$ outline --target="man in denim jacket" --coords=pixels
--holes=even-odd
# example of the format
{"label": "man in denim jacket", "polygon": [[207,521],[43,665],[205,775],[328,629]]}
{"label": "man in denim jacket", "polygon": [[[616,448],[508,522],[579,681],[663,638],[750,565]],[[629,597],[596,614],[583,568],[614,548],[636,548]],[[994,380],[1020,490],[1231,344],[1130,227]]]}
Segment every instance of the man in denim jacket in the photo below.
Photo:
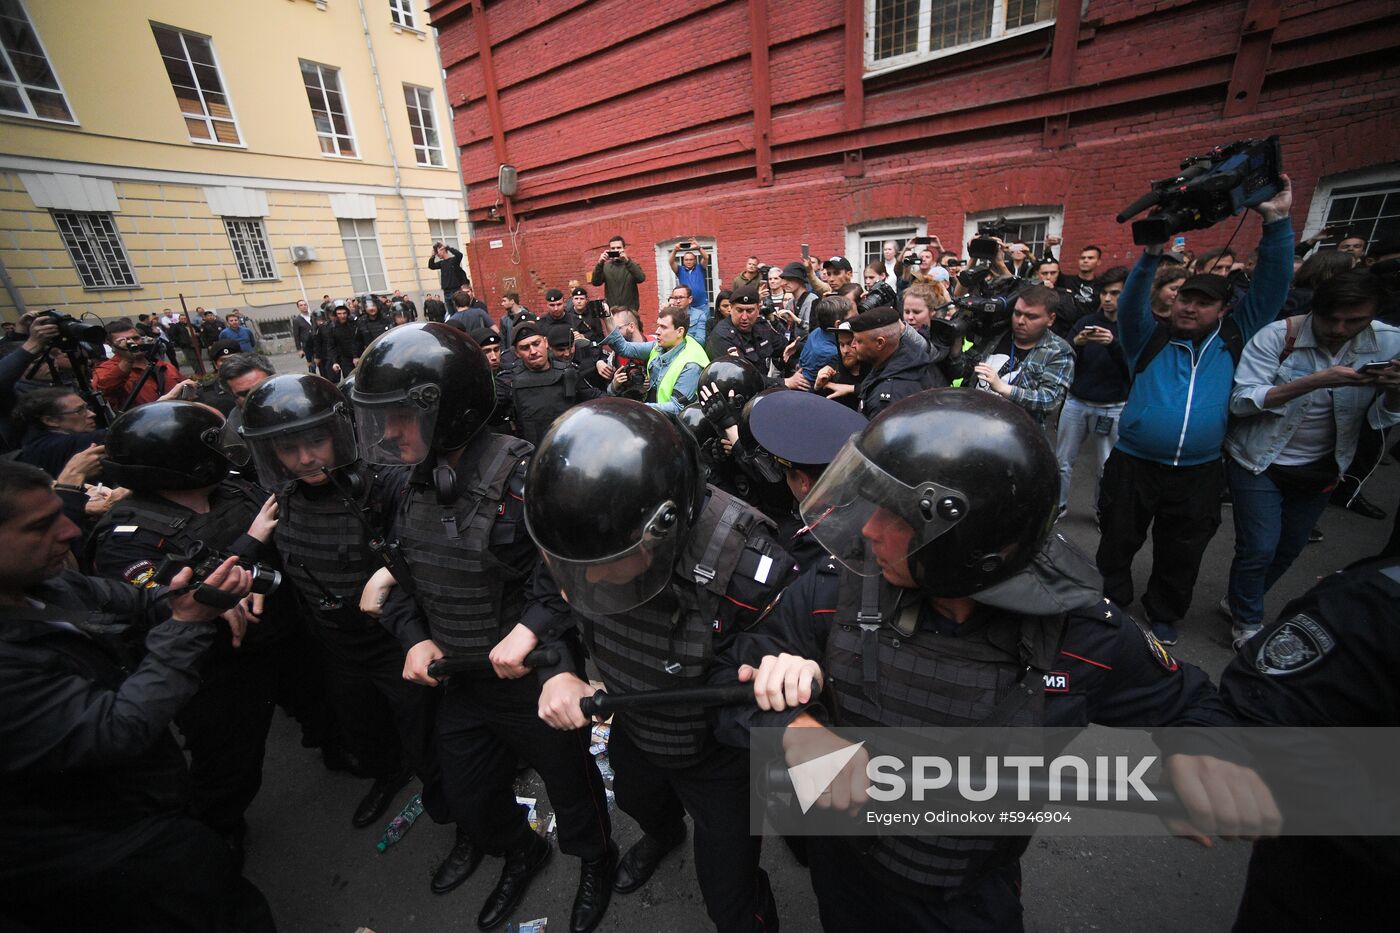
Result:
{"label": "man in denim jacket", "polygon": [[[1237,369],[1229,408],[1238,418],[1226,438],[1227,478],[1231,488],[1236,536],[1227,596],[1236,644],[1260,630],[1264,595],[1305,546],[1310,531],[1328,502],[1329,492],[1354,457],[1363,422],[1381,430],[1400,420],[1400,329],[1374,320],[1385,294],[1379,278],[1364,272],[1347,272],[1327,281],[1316,290],[1310,315],[1269,324],[1248,343]],[[1378,371],[1358,372],[1365,364],[1390,361]]]}

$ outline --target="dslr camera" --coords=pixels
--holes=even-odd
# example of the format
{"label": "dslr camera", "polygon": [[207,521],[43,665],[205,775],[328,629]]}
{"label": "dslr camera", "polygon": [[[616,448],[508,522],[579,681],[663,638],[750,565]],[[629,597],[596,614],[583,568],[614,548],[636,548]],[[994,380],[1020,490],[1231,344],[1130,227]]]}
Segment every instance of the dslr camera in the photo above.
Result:
{"label": "dslr camera", "polygon": [[[159,585],[169,585],[182,568],[188,566],[194,569],[194,582],[201,583],[230,556],[222,554],[197,540],[186,553],[173,552],[166,554],[156,569],[153,579]],[[252,592],[265,596],[272,595],[281,584],[281,575],[279,571],[258,563],[248,563],[240,560],[239,566],[250,571]]]}
{"label": "dslr camera", "polygon": [[895,288],[886,281],[877,281],[863,296],[858,303],[858,311],[864,312],[883,306],[896,307],[897,296]]}
{"label": "dslr camera", "polygon": [[1263,140],[1251,139],[1219,146],[1202,155],[1192,156],[1182,161],[1178,175],[1151,183],[1151,190],[1117,215],[1116,222],[1121,223],[1149,208],[1156,208],[1148,216],[1131,224],[1136,245],[1164,244],[1172,235],[1189,230],[1206,228],[1271,198],[1281,190],[1281,154],[1278,135]]}
{"label": "dslr camera", "polygon": [[95,324],[86,324],[70,315],[49,308],[35,316],[35,323],[42,321],[54,324],[58,329],[58,337],[54,344],[57,348],[66,352],[77,352],[83,343],[99,345],[104,343],[107,335],[104,326]]}
{"label": "dslr camera", "polygon": [[996,241],[1000,238],[1004,243],[1018,235],[1018,229],[1009,224],[1004,216],[994,220],[979,223],[977,236],[968,243],[968,252],[970,257],[979,262],[990,262],[996,259],[1000,248]]}

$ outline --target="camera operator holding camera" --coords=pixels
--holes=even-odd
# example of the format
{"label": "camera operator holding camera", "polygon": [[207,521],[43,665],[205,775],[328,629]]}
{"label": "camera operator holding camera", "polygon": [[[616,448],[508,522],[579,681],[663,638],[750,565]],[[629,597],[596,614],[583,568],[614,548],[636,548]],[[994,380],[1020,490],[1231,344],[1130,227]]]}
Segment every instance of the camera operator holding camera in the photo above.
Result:
{"label": "camera operator holding camera", "polygon": [[627,256],[625,239],[620,235],[609,238],[607,249],[601,253],[590,277],[591,285],[604,287],[604,301],[609,308],[641,308],[637,285],[647,280],[638,262]]}
{"label": "camera operator holding camera", "polygon": [[1286,298],[1293,271],[1292,188],[1287,175],[1277,175],[1277,194],[1249,207],[1263,218],[1263,229],[1254,279],[1246,296],[1224,317],[1229,285],[1224,277],[1206,273],[1186,278],[1172,303],[1169,324],[1158,324],[1151,313],[1150,292],[1170,231],[1157,224],[1145,229],[1143,236],[1161,241],[1148,243],[1125,283],[1118,305],[1119,338],[1134,377],[1119,424],[1119,438],[1105,465],[1099,500],[1102,534],[1096,558],[1108,597],[1124,608],[1133,602],[1132,561],[1154,522],[1152,571],[1142,602],[1154,635],[1168,646],[1178,640],[1176,625],[1189,609],[1203,553],[1221,522],[1220,501],[1224,476],[1220,458],[1237,361],[1245,343],[1276,316]]}
{"label": "camera operator holding camera", "polygon": [[427,264],[428,268],[439,272],[441,294],[447,299],[462,286],[469,282],[462,265],[463,255],[461,251],[446,245],[440,241],[435,241]]}
{"label": "camera operator holding camera", "polygon": [[154,402],[182,380],[178,368],[159,357],[161,345],[153,338],[142,338],[130,318],[122,318],[106,324],[109,342],[114,350],[115,356],[98,364],[93,370],[93,389],[102,394],[114,411],[121,412],[127,408]]}

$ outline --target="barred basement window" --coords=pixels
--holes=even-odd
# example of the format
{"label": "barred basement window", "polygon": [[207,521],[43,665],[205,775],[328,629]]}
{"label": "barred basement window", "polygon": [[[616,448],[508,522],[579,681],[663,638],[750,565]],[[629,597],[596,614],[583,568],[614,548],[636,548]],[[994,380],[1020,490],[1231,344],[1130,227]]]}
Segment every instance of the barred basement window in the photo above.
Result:
{"label": "barred basement window", "polygon": [[230,101],[226,94],[210,38],[152,23],[153,33],[192,142],[241,145],[241,140]]}
{"label": "barred basement window", "polygon": [[966,214],[963,235],[963,244],[977,235],[978,224],[1004,218],[1011,231],[1011,235],[1002,239],[1009,245],[1014,242],[1025,242],[1029,247],[1033,258],[1043,256],[1048,235],[1061,235],[1063,224],[1063,208],[1059,206],[1020,206]]}
{"label": "barred basement window", "polygon": [[125,288],[139,287],[111,214],[52,211],[52,216],[85,289]]}
{"label": "barred basement window", "polygon": [[444,156],[436,124],[431,89],[407,85],[403,86],[416,161],[420,165],[427,165],[440,167],[444,166]]}
{"label": "barred basement window", "polygon": [[0,0],[0,112],[71,123],[75,122],[57,77],[50,64],[41,41],[20,0]]}
{"label": "barred basement window", "polygon": [[[1376,183],[1336,186],[1330,188],[1324,226],[1346,231],[1351,234],[1365,238],[1368,248],[1381,241],[1393,241],[1400,237],[1400,176]],[[1330,248],[1336,245],[1332,239],[1323,240],[1322,248]]]}
{"label": "barred basement window", "polygon": [[458,238],[456,221],[429,219],[428,223],[431,236],[434,242],[440,242],[461,251],[462,248]]}
{"label": "barred basement window", "polygon": [[262,220],[258,218],[224,218],[224,225],[243,281],[251,282],[277,280],[279,276],[267,240]]}
{"label": "barred basement window", "polygon": [[411,0],[389,0],[391,19],[394,24],[409,29],[417,29],[416,22]]}
{"label": "barred basement window", "polygon": [[356,294],[389,292],[389,288],[374,223],[372,219],[349,219],[343,218],[338,220],[353,291]]}
{"label": "barred basement window", "polygon": [[866,0],[865,61],[867,73],[882,72],[994,41],[1048,25],[1054,21],[1055,0]]}
{"label": "barred basement window", "polygon": [[357,154],[352,126],[340,83],[338,69],[302,60],[300,66],[306,91],[322,153],[330,156],[354,158]]}

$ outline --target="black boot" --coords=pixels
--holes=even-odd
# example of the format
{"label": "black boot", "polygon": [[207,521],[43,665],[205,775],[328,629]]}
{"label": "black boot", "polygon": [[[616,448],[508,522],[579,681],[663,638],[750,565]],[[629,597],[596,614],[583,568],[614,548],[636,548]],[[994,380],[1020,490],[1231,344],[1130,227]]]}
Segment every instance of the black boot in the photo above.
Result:
{"label": "black boot", "polygon": [[545,864],[553,849],[543,838],[530,831],[526,844],[520,850],[508,854],[497,884],[486,900],[476,921],[480,930],[490,930],[505,922],[526,893],[529,883]]}
{"label": "black boot", "polygon": [[465,882],[477,868],[483,857],[482,850],[473,843],[461,827],[457,828],[455,845],[434,873],[430,887],[434,894],[445,894]]}
{"label": "black boot", "polygon": [[397,794],[408,782],[412,775],[411,769],[405,768],[395,774],[375,780],[370,789],[357,806],[352,817],[352,824],[357,828],[362,828],[370,825],[382,817]]}
{"label": "black boot", "polygon": [[615,842],[609,840],[607,851],[602,857],[582,862],[579,883],[571,915],[570,933],[592,933],[601,922],[610,901],[619,858],[619,851]]}
{"label": "black boot", "polygon": [[684,823],[680,832],[671,841],[647,834],[630,847],[619,863],[614,884],[615,891],[626,894],[636,890],[646,883],[655,871],[663,857],[683,841],[685,837]]}

